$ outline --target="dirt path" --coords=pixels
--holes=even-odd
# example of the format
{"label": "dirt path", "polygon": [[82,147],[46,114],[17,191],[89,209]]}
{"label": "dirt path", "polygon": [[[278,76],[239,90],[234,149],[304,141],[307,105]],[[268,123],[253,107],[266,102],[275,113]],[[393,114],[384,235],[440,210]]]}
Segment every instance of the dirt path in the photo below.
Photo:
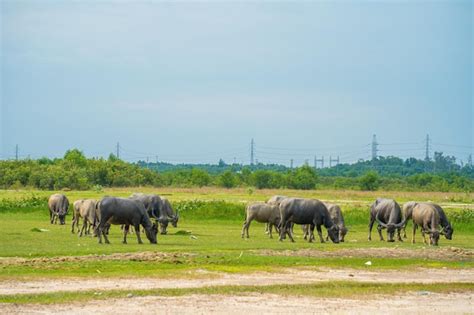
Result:
{"label": "dirt path", "polygon": [[29,294],[63,291],[75,291],[135,289],[182,288],[189,288],[211,286],[240,285],[304,284],[338,280],[342,281],[408,283],[474,282],[474,273],[469,270],[435,269],[419,269],[412,271],[371,271],[369,266],[366,270],[344,269],[321,269],[317,270],[301,269],[284,269],[279,273],[273,273],[261,272],[249,274],[232,274],[201,271],[189,276],[191,279],[134,278],[105,278],[83,279],[79,278],[51,279],[28,281],[9,280],[0,282],[0,295]]}
{"label": "dirt path", "polygon": [[138,313],[157,314],[294,314],[320,313],[339,314],[364,314],[369,313],[392,314],[424,314],[428,313],[443,314],[472,314],[474,310],[474,293],[461,293],[441,294],[426,292],[409,292],[403,295],[377,296],[361,303],[361,300],[353,299],[329,298],[318,298],[291,296],[283,296],[271,294],[249,294],[232,296],[220,295],[192,295],[180,297],[159,297],[155,296],[126,298],[122,299],[111,299],[103,301],[89,301],[85,303],[76,302],[68,304],[41,305],[33,304],[20,305],[12,304],[0,304],[0,313],[9,314],[122,314]]}

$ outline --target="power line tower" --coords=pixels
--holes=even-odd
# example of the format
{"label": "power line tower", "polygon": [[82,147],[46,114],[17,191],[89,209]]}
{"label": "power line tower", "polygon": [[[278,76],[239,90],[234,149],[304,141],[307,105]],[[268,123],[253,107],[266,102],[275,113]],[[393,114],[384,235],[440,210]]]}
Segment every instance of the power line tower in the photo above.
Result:
{"label": "power line tower", "polygon": [[250,164],[253,165],[254,165],[255,151],[255,145],[253,137],[251,140],[250,153]]}
{"label": "power line tower", "polygon": [[294,160],[292,159],[290,159],[290,169],[293,169],[293,164]]}
{"label": "power line tower", "polygon": [[337,163],[333,166],[335,166],[339,164],[339,157],[338,155],[337,159],[332,159],[332,158],[330,155],[329,162],[329,167],[332,167],[332,162],[336,162]]}
{"label": "power line tower", "polygon": [[378,146],[377,139],[376,141],[376,136],[374,133],[373,137],[371,147],[372,145],[372,158],[373,160],[377,158]]}
{"label": "power line tower", "polygon": [[474,166],[473,165],[472,158],[472,154],[469,154],[467,161],[467,165],[470,167]]}
{"label": "power line tower", "polygon": [[119,160],[120,158],[120,146],[119,142],[117,142],[116,147],[116,155]]}
{"label": "power line tower", "polygon": [[425,161],[429,161],[430,159],[429,155],[430,153],[430,139],[428,134],[426,135],[425,144]]}
{"label": "power line tower", "polygon": [[17,143],[15,149],[15,160],[18,161],[19,152],[19,148]]}
{"label": "power line tower", "polygon": [[316,155],[314,158],[314,166],[316,170],[317,168],[318,163],[322,164],[321,165],[321,168],[324,168],[324,156],[321,157],[321,159],[317,159]]}

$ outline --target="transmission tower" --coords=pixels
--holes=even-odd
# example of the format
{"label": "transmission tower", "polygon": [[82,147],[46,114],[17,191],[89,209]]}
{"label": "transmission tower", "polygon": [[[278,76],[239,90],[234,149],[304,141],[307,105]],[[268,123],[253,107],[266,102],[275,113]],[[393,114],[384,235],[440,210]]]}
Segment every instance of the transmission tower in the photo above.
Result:
{"label": "transmission tower", "polygon": [[332,158],[330,155],[329,162],[330,167],[332,167],[332,162],[336,162],[335,166],[336,165],[340,164],[339,163],[339,155],[336,160],[336,158],[334,159],[332,159]]}
{"label": "transmission tower", "polygon": [[250,153],[250,164],[253,165],[254,165],[254,160],[255,154],[254,149],[255,151],[255,145],[253,137],[251,140]]}
{"label": "transmission tower", "polygon": [[119,160],[120,157],[120,146],[119,142],[117,142],[116,147],[116,155]]}
{"label": "transmission tower", "polygon": [[324,156],[321,157],[321,159],[317,159],[316,155],[314,158],[314,166],[316,170],[317,168],[318,163],[322,164],[321,165],[321,168],[324,168]]}
{"label": "transmission tower", "polygon": [[425,146],[425,161],[429,161],[430,159],[430,155],[429,157],[430,153],[429,151],[430,149],[430,139],[428,134],[426,135]]}
{"label": "transmission tower", "polygon": [[294,160],[292,159],[290,159],[290,169],[293,169],[293,164]]}
{"label": "transmission tower", "polygon": [[15,149],[15,160],[18,161],[19,152],[19,148],[17,143]]}
{"label": "transmission tower", "polygon": [[376,159],[377,157],[378,148],[378,144],[376,139],[376,135],[374,133],[372,141],[372,159]]}

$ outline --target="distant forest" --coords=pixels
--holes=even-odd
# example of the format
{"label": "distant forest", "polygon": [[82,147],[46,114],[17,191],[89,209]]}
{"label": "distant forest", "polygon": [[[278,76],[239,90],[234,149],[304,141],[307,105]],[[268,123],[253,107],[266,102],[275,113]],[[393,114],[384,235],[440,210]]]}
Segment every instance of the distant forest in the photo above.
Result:
{"label": "distant forest", "polygon": [[47,190],[70,189],[100,189],[104,187],[150,186],[159,187],[169,186],[176,187],[192,187],[215,186],[228,188],[239,187],[246,187],[250,189],[277,188],[305,189],[404,190],[439,191],[453,191],[474,192],[474,168],[471,161],[463,166],[457,164],[455,158],[436,151],[433,159],[428,161],[411,158],[404,160],[397,157],[381,157],[352,164],[341,164],[328,168],[317,169],[306,164],[292,169],[282,165],[260,163],[253,165],[227,164],[221,160],[216,164],[190,164],[148,163],[141,161],[134,163],[124,162],[111,153],[108,159],[98,158],[86,158],[82,152],[76,149],[67,150],[63,158],[49,159],[0,160],[0,187],[6,189],[28,187]]}

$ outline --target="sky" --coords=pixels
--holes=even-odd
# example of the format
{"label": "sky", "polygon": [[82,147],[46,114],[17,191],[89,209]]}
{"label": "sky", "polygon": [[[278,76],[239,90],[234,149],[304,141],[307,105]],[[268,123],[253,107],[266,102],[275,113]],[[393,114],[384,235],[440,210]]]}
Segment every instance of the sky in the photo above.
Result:
{"label": "sky", "polygon": [[255,140],[255,157],[259,162],[289,164],[292,158],[296,165],[324,156],[326,165],[330,157],[340,156],[340,163],[370,158],[372,135],[376,134],[380,155],[425,158],[425,136],[430,135],[430,153],[441,151],[464,161],[473,150],[473,70],[473,5],[471,1],[416,1],[246,2],[70,1],[16,1],[0,0],[0,74],[1,159],[13,158],[18,144],[20,157],[61,157],[67,149],[78,148],[88,156],[108,156],[120,142],[120,156],[126,160],[157,160],[178,163],[216,163],[220,157],[227,162],[249,163],[251,138]]}

